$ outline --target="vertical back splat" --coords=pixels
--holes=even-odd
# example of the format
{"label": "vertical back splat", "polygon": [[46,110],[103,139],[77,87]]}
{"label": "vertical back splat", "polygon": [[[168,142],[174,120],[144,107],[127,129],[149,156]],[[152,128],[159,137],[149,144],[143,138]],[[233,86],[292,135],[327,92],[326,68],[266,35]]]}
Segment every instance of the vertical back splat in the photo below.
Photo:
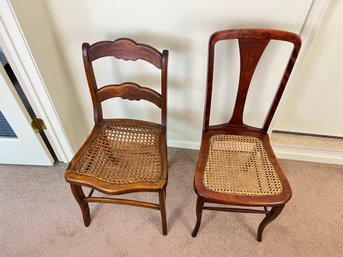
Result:
{"label": "vertical back splat", "polygon": [[240,59],[240,75],[238,88],[234,110],[233,114],[229,123],[235,125],[243,125],[243,116],[244,108],[248,92],[253,75],[259,61],[264,51],[270,40],[268,39],[261,39],[257,41],[250,39],[239,39]]}

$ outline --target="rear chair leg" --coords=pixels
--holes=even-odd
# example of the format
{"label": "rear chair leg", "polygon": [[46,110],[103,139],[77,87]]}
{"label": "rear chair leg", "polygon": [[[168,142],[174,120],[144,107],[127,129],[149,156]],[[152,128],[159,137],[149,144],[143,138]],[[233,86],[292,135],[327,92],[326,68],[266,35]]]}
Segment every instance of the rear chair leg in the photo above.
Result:
{"label": "rear chair leg", "polygon": [[195,227],[192,233],[192,237],[196,237],[198,231],[200,226],[202,214],[204,203],[204,201],[199,197],[197,197],[196,208],[196,213],[197,219]]}
{"label": "rear chair leg", "polygon": [[88,227],[90,223],[90,212],[88,203],[83,200],[85,197],[85,196],[82,190],[81,186],[77,185],[70,184],[72,192],[81,209],[85,226]]}
{"label": "rear chair leg", "polygon": [[276,219],[283,209],[285,205],[281,205],[279,206],[275,206],[271,209],[270,214],[267,214],[265,218],[262,221],[259,226],[257,235],[257,239],[260,243],[262,240],[262,234],[265,227],[271,222],[275,219]]}
{"label": "rear chair leg", "polygon": [[166,211],[165,201],[166,199],[166,189],[162,189],[164,190],[159,191],[159,201],[161,214],[162,224],[162,231],[163,235],[167,235],[167,228]]}

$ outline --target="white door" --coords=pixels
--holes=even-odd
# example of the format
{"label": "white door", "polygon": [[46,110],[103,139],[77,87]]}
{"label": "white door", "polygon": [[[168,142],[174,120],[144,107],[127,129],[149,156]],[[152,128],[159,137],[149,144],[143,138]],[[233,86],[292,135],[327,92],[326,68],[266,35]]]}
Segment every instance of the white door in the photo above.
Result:
{"label": "white door", "polygon": [[342,116],[343,104],[343,77],[342,60],[343,56],[342,45],[343,36],[342,32],[343,24],[343,1],[332,1],[325,17],[300,68],[284,107],[278,118],[274,128],[276,130],[318,135],[343,137],[343,120]]}
{"label": "white door", "polygon": [[0,163],[5,164],[49,165],[52,165],[54,161],[41,137],[39,133],[35,133],[31,126],[31,119],[20,99],[15,89],[7,75],[2,65],[0,65],[0,110],[2,117],[6,120],[13,131],[11,136],[0,136]]}

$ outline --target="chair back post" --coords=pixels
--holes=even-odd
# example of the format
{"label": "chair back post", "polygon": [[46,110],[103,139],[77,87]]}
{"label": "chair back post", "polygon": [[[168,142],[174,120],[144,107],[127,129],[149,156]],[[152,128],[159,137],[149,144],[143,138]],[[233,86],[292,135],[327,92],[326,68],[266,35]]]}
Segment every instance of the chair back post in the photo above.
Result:
{"label": "chair back post", "polygon": [[207,130],[209,128],[210,114],[212,98],[213,77],[214,64],[215,44],[213,41],[213,34],[210,38],[209,42],[208,51],[208,59],[207,80],[206,88],[205,105],[204,115],[203,122],[204,120],[203,127],[203,131]]}
{"label": "chair back post", "polygon": [[161,60],[162,65],[161,72],[161,94],[162,98],[161,115],[161,124],[164,131],[166,131],[167,121],[167,80],[168,60],[169,54],[168,50],[163,50]]}
{"label": "chair back post", "polygon": [[[164,49],[163,53],[148,45],[143,44],[139,44],[132,40],[127,38],[121,38],[114,41],[100,41],[90,45],[88,43],[84,43],[82,47],[84,65],[93,105],[94,117],[95,124],[100,123],[103,118],[102,111],[101,102],[111,98],[118,97],[130,100],[145,100],[151,102],[161,109],[161,123],[165,131],[166,127],[167,111],[167,77],[168,51]],[[120,84],[112,84],[103,86],[99,89],[97,85],[92,64],[92,62],[100,58],[110,56],[111,56],[117,59],[121,59],[125,61],[135,61],[140,59],[150,63],[161,70],[161,94],[154,90],[146,87],[142,87],[136,83],[130,82],[124,82]]]}
{"label": "chair back post", "polygon": [[301,44],[301,40],[299,36],[293,33],[279,30],[259,29],[239,29],[237,30],[225,30],[216,32],[212,34],[209,41],[208,63],[206,99],[205,105],[203,130],[209,129],[210,113],[212,97],[215,44],[219,41],[225,40],[238,39],[240,56],[240,72],[238,88],[233,113],[231,119],[225,126],[230,126],[241,127],[245,126],[243,119],[244,109],[252,78],[260,59],[270,40],[276,40],[289,42],[293,44],[293,49],[289,60],[273,100],[270,108],[268,112],[262,128],[260,130],[266,134],[289,78],[300,49]]}
{"label": "chair back post", "polygon": [[96,93],[98,89],[95,77],[92,63],[89,59],[89,55],[88,54],[90,45],[88,44],[90,43],[83,43],[82,46],[82,50],[84,67],[88,84],[89,90],[91,95],[93,110],[94,120],[95,124],[98,124],[103,119],[101,102],[97,101],[97,98]]}
{"label": "chair back post", "polygon": [[263,125],[263,131],[267,133],[268,130],[272,120],[282,96],[290,76],[299,53],[301,45],[301,41],[299,37],[298,39],[300,40],[294,40],[296,41],[292,42],[294,44],[294,48],[281,81],[278,88],[273,100],[273,102],[269,110]]}

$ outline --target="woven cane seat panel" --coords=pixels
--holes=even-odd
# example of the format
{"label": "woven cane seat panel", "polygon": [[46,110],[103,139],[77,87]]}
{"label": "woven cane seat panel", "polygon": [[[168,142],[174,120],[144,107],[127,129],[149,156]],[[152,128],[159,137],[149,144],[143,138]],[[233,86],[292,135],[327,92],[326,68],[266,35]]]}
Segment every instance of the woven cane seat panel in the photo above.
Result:
{"label": "woven cane seat panel", "polygon": [[261,141],[257,138],[248,136],[228,135],[215,135],[210,138],[210,146],[208,158],[205,169],[203,181],[204,186],[209,190],[227,194],[240,195],[273,195],[280,194],[282,190],[282,186],[273,166],[269,160],[267,154],[264,149]]}
{"label": "woven cane seat panel", "polygon": [[80,159],[76,167],[75,172],[80,175],[90,176],[109,183],[116,184],[126,184],[138,182],[156,182],[162,177],[162,168],[159,144],[160,140],[161,127],[157,125],[140,122],[125,121],[118,121],[108,122],[103,125],[100,130],[97,137]]}

